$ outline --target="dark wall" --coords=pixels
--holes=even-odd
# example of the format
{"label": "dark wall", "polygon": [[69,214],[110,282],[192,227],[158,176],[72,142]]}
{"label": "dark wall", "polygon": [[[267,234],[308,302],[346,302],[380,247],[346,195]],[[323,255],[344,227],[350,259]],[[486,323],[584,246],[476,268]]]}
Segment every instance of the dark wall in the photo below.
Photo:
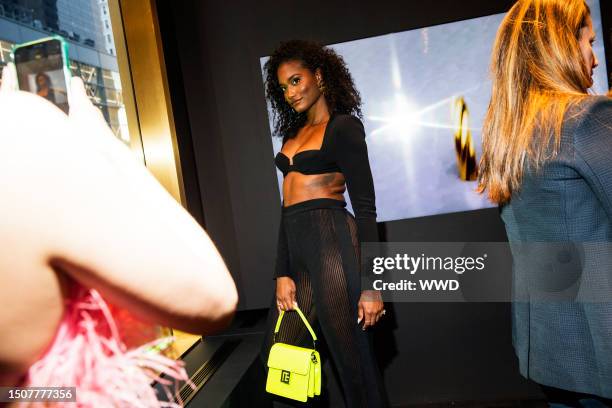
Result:
{"label": "dark wall", "polygon": [[[178,135],[184,149],[193,148],[193,159],[186,163],[189,181],[198,184],[189,188],[200,199],[207,230],[221,251],[239,287],[242,309],[269,307],[273,293],[272,273],[280,213],[280,201],[273,159],[259,58],[270,54],[280,41],[295,38],[311,39],[330,44],[507,11],[514,1],[506,0],[364,1],[312,1],[308,2],[188,0],[173,2],[157,0],[167,66],[174,71],[170,80],[173,104],[181,113],[184,124]],[[391,399],[394,403],[421,403],[434,401],[516,399],[538,396],[537,390],[518,375],[510,340],[510,306],[506,304],[404,304],[390,305],[391,312],[377,339]],[[496,208],[385,223],[379,226],[388,241],[506,241],[506,236]]]}
{"label": "dark wall", "polygon": [[605,54],[606,64],[608,76],[608,81],[609,87],[612,91],[612,0],[600,0],[600,4],[601,8],[603,38],[605,49]]}

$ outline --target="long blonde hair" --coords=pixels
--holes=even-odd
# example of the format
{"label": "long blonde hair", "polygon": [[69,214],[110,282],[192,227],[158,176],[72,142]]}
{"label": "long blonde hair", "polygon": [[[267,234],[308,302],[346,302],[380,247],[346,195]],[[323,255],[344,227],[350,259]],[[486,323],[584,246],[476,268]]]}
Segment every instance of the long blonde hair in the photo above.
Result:
{"label": "long blonde hair", "polygon": [[[493,79],[492,96],[483,126],[483,152],[479,172],[479,192],[487,191],[490,199],[500,205],[509,201],[513,192],[520,188],[526,159],[538,167],[545,160],[558,153],[563,116],[569,106],[585,97],[591,84],[590,73],[582,56],[578,40],[580,29],[588,24],[590,11],[584,0],[519,0],[506,15],[498,31],[492,54],[491,71]],[[554,137],[554,149],[549,150],[550,138]]]}

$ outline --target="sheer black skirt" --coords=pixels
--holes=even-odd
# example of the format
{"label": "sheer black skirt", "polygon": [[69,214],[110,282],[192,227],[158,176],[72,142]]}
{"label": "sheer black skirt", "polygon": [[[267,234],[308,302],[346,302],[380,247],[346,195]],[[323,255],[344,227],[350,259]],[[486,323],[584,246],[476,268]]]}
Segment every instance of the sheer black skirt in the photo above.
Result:
{"label": "sheer black skirt", "polygon": [[[283,208],[282,224],[284,228],[290,273],[296,285],[296,302],[315,329],[318,337],[323,340],[336,373],[347,407],[387,407],[386,396],[373,351],[370,331],[364,331],[357,323],[357,307],[360,295],[360,281],[359,246],[355,221],[352,215],[346,211],[344,202],[330,199],[316,199]],[[297,314],[290,312],[285,315],[277,341],[312,348],[311,337]],[[269,311],[266,333],[261,356],[265,365],[272,342],[272,334],[278,315],[275,296]],[[327,391],[324,387],[322,393]]]}

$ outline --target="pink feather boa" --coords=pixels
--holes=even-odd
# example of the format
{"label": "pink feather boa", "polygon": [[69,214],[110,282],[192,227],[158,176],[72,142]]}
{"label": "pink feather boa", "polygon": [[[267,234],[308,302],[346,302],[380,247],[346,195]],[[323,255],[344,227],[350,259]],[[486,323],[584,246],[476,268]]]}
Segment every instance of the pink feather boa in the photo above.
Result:
{"label": "pink feather boa", "polygon": [[[133,349],[128,350],[119,335],[116,323],[106,303],[96,290],[76,287],[75,294],[67,302],[66,309],[53,343],[43,357],[30,367],[25,386],[76,387],[76,403],[52,403],[52,407],[94,407],[98,408],[113,407],[181,407],[183,402],[167,402],[159,401],[151,384],[154,380],[161,383],[168,400],[173,401],[178,389],[178,381],[184,381],[194,388],[187,375],[183,362],[171,359],[159,354],[155,349],[173,338],[162,338]],[[40,402],[32,405],[40,407]]]}

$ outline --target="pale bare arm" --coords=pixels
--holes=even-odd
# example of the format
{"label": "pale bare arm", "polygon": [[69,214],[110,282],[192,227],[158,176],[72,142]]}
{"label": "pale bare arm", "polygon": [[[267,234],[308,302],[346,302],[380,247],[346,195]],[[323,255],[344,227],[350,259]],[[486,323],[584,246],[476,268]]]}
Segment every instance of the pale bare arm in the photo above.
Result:
{"label": "pale bare arm", "polygon": [[[234,283],[219,254],[207,235],[143,167],[133,159],[130,152],[92,117],[92,112],[81,112],[80,120],[74,118],[70,121],[57,109],[42,99],[26,93],[5,93],[0,98],[0,119],[4,125],[0,138],[0,186],[2,190],[0,234],[11,239],[5,248],[13,254],[26,251],[33,260],[67,274],[84,285],[98,289],[107,300],[131,311],[141,319],[196,333],[203,333],[220,328],[228,323],[236,307],[237,295]],[[6,260],[2,267],[10,267]]]}

